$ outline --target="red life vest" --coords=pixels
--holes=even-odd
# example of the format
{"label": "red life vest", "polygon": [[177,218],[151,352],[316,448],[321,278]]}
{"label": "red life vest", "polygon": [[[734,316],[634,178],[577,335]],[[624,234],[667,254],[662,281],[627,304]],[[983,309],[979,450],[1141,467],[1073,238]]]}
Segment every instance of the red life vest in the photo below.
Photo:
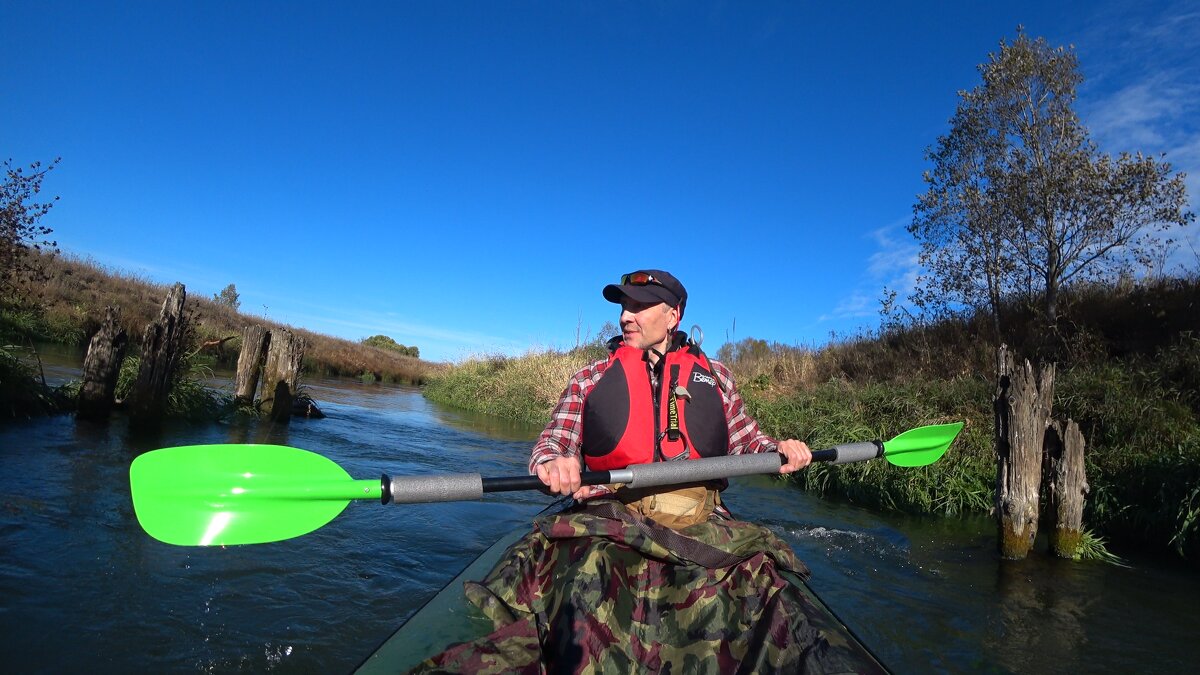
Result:
{"label": "red life vest", "polygon": [[622,345],[613,349],[607,370],[585,397],[582,414],[582,452],[588,470],[621,469],[635,463],[716,456],[728,454],[728,432],[721,390],[708,359],[693,344],[684,345],[685,334],[677,333],[671,350],[661,359],[657,391],[651,386],[650,365],[645,351]]}

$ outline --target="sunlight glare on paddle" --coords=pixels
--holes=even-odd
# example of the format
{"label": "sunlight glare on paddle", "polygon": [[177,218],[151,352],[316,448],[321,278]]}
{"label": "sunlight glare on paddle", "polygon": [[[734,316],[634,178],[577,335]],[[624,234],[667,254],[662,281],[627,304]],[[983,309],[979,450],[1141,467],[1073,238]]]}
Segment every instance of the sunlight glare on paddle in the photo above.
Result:
{"label": "sunlight glare on paddle", "polygon": [[225,529],[233,519],[233,514],[229,512],[219,512],[213,516],[199,542],[200,546],[209,546]]}

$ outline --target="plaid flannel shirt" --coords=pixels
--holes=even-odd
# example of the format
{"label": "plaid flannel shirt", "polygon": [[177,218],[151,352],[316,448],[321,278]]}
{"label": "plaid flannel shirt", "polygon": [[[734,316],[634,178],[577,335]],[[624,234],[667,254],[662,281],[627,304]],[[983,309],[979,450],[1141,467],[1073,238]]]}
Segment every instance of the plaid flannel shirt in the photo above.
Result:
{"label": "plaid flannel shirt", "polygon": [[[582,368],[572,376],[552,414],[549,422],[533,446],[529,466],[530,474],[534,473],[537,465],[558,457],[576,457],[580,456],[583,402],[591,388],[595,386],[609,366],[609,359],[602,359]],[[717,361],[709,359],[714,375],[719,379],[729,437],[729,455],[777,451],[777,441],[762,433],[756,421],[747,413],[743,399],[737,391],[732,374],[725,365]],[[606,486],[592,486],[585,489],[584,499],[612,493]],[[656,376],[652,372],[652,382],[657,388]]]}

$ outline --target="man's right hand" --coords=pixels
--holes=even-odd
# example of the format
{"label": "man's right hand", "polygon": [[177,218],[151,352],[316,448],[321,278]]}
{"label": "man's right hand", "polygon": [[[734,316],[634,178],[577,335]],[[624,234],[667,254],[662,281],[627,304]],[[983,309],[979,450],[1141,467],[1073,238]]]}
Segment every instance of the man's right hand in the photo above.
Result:
{"label": "man's right hand", "polygon": [[582,496],[580,470],[580,460],[576,457],[557,457],[551,460],[538,464],[535,468],[536,474],[539,478],[552,492],[566,496],[572,496],[577,499]]}

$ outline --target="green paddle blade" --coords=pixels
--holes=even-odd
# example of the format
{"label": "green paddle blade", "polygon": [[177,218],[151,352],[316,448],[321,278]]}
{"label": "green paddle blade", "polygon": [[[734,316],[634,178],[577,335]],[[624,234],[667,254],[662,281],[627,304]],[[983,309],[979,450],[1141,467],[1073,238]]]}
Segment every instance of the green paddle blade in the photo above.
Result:
{"label": "green paddle blade", "polygon": [[332,460],[308,451],[276,445],[196,445],[156,450],[137,457],[130,467],[131,492],[137,519],[148,534],[163,542],[178,545],[230,545],[278,541],[306,534],[326,524],[343,511],[349,500],[381,497],[380,480],[354,480]]}
{"label": "green paddle blade", "polygon": [[963,427],[962,421],[948,424],[924,426],[907,431],[884,443],[884,456],[891,464],[902,467],[917,467],[929,465],[941,458]]}

